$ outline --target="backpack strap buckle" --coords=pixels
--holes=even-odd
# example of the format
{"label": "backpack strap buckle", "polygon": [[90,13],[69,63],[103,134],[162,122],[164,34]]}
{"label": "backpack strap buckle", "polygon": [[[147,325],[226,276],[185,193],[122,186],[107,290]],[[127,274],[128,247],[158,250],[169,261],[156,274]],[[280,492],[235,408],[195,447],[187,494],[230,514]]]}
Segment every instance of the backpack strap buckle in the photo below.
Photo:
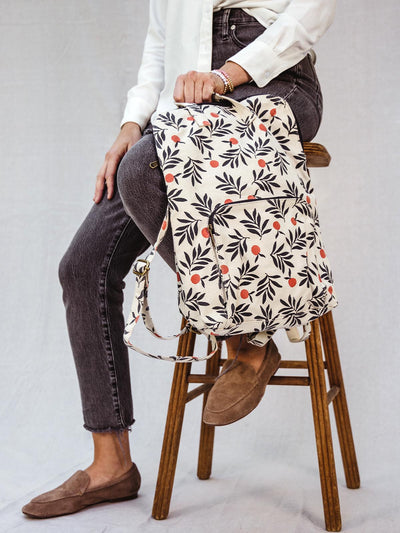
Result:
{"label": "backpack strap buckle", "polygon": [[[146,259],[138,259],[135,264],[135,266],[132,270],[133,273],[138,276],[144,276],[150,269],[150,262]],[[145,264],[145,265],[141,271],[135,269],[137,263],[139,262],[144,262]]]}

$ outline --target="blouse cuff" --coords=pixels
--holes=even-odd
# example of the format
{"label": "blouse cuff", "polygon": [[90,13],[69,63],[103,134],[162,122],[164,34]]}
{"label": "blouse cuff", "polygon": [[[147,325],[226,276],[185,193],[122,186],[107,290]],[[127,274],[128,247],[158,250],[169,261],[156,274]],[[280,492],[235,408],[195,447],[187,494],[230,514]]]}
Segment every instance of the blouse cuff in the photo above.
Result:
{"label": "blouse cuff", "polygon": [[127,122],[134,122],[139,124],[142,132],[150,119],[151,116],[154,111],[154,106],[147,101],[139,97],[136,97],[128,99],[120,126],[121,127]]}

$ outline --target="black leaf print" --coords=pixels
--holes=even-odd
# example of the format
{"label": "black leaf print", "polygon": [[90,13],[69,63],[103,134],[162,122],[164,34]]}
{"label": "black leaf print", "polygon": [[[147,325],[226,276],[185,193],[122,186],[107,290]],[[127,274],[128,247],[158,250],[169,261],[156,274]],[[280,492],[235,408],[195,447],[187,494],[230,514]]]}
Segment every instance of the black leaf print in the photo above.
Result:
{"label": "black leaf print", "polygon": [[255,316],[254,318],[257,320],[263,321],[262,330],[266,330],[275,331],[279,327],[279,323],[276,317],[277,316],[273,316],[273,312],[271,307],[267,305],[260,308],[261,314]]}
{"label": "black leaf print", "polygon": [[247,189],[247,184],[242,182],[242,177],[240,176],[235,180],[232,176],[224,172],[222,177],[218,176],[214,177],[221,183],[216,186],[216,188],[221,190],[230,195],[237,195],[240,197],[243,190]]}
{"label": "black leaf print", "polygon": [[171,209],[176,211],[180,208],[178,208],[178,203],[187,201],[188,200],[181,195],[183,195],[183,191],[179,189],[177,189],[171,191],[168,196],[168,203]]}
{"label": "black leaf print", "polygon": [[[296,135],[296,137],[298,133],[298,129],[296,121],[294,120],[289,116],[288,115],[288,119],[287,123],[283,122],[282,124],[283,128],[287,131],[287,135],[290,136]],[[284,148],[287,149],[289,148]]]}
{"label": "black leaf print", "polygon": [[175,237],[179,238],[178,245],[182,244],[186,240],[189,246],[193,244],[193,240],[198,231],[198,227],[200,220],[195,218],[190,212],[185,211],[184,214],[187,218],[178,218],[177,220],[181,225],[177,227],[174,233]]}
{"label": "black leaf print", "polygon": [[301,230],[299,226],[294,231],[290,229],[286,239],[286,241],[292,250],[302,250],[307,248],[307,236],[306,232]]}
{"label": "black leaf print", "polygon": [[278,179],[277,175],[270,172],[266,174],[263,168],[262,170],[257,173],[254,169],[252,172],[253,178],[253,184],[257,185],[263,191],[273,194],[274,188],[279,188],[280,186],[276,179]]}
{"label": "black leaf print", "polygon": [[172,129],[178,130],[180,129],[182,124],[184,121],[183,117],[178,118],[176,114],[171,112],[167,112],[159,115],[160,121],[162,123],[169,128],[174,128]]}
{"label": "black leaf print", "polygon": [[224,166],[228,165],[233,168],[237,168],[240,163],[246,164],[246,158],[244,154],[240,145],[238,144],[236,148],[232,148],[228,150],[219,157],[225,161],[221,164]]}
{"label": "black leaf print", "polygon": [[209,196],[208,194],[203,194],[205,195],[201,196],[197,193],[195,195],[197,202],[192,202],[191,204],[192,208],[196,209],[199,214],[203,216],[209,216],[211,212],[212,208],[212,200]]}
{"label": "black leaf print", "polygon": [[192,248],[192,254],[189,271],[192,272],[197,270],[201,270],[203,268],[213,260],[210,256],[210,250],[208,246],[203,248],[199,243],[198,246]]}
{"label": "black leaf print", "polygon": [[247,252],[247,237],[243,237],[237,228],[233,228],[234,233],[229,234],[230,241],[228,245],[226,246],[225,251],[228,254],[230,254],[230,261],[233,261],[238,254],[242,256]]}
{"label": "black leaf print", "polygon": [[280,198],[268,198],[266,200],[268,204],[265,211],[272,215],[276,218],[280,218],[284,219],[289,211],[289,206],[287,200]]}
{"label": "black leaf print", "polygon": [[262,295],[262,303],[264,304],[268,301],[273,299],[276,295],[276,290],[282,287],[282,283],[279,283],[280,275],[271,275],[265,274],[263,278],[261,278],[257,284],[255,293],[257,297]]}
{"label": "black leaf print", "polygon": [[332,272],[328,265],[324,263],[321,263],[320,266],[320,274],[322,279],[333,285],[334,281]]}
{"label": "black leaf print", "polygon": [[227,136],[231,134],[231,125],[227,123],[221,118],[213,122],[211,127],[210,129],[212,137],[222,137]]}
{"label": "black leaf print", "polygon": [[207,151],[212,151],[213,142],[209,135],[208,129],[206,134],[204,134],[205,128],[199,128],[197,131],[192,133],[189,138],[200,152],[204,155]]}
{"label": "black leaf print", "polygon": [[285,180],[286,186],[286,188],[281,192],[285,195],[292,198],[298,198],[299,196],[299,191],[297,186],[296,183]]}
{"label": "black leaf print", "polygon": [[240,223],[244,225],[248,232],[256,235],[259,237],[271,231],[271,228],[267,229],[267,227],[269,220],[263,218],[259,212],[255,209],[250,213],[248,210],[244,209],[244,213],[247,218],[240,220]]}
{"label": "black leaf print", "polygon": [[276,240],[273,245],[273,248],[270,254],[275,265],[281,270],[284,275],[286,271],[286,267],[294,268],[294,264],[290,261],[294,256],[284,249],[284,244],[278,247]]}
{"label": "black leaf print", "polygon": [[[215,224],[216,225],[220,225],[225,227],[229,227],[230,225],[230,221],[235,219],[235,215],[231,214],[230,213],[229,206],[228,209],[216,211],[214,211],[214,216],[213,220]],[[230,205],[228,204],[224,204],[228,206]]]}
{"label": "black leaf print", "polygon": [[287,301],[280,299],[282,306],[278,311],[278,314],[282,314],[282,315],[287,321],[287,325],[284,327],[292,327],[300,323],[302,319],[306,316],[305,310],[306,302],[302,302],[302,298],[296,299],[289,295]]}
{"label": "black leaf print", "polygon": [[238,270],[238,276],[235,276],[235,280],[237,284],[237,287],[250,284],[257,278],[259,274],[257,273],[258,265],[251,266],[250,262],[247,260],[243,262]]}
{"label": "black leaf print", "polygon": [[276,151],[272,166],[277,167],[279,168],[281,175],[289,173],[288,172],[289,162],[283,153],[279,151]]}
{"label": "black leaf print", "polygon": [[[295,168],[298,169],[305,171],[307,170],[306,162],[306,156],[304,152],[300,152],[302,153],[293,156],[296,161],[297,161],[296,166]],[[304,183],[302,183],[303,189],[304,187]]]}
{"label": "black leaf print", "polygon": [[247,144],[243,151],[248,157],[258,157],[267,156],[271,153],[274,152],[274,148],[271,146],[269,146],[271,140],[267,137],[264,139],[259,139],[251,143]]}
{"label": "black leaf print", "polygon": [[240,120],[237,120],[237,124],[236,133],[240,135],[238,136],[241,138],[247,138],[250,140],[254,137],[256,130],[252,115],[244,119]]}
{"label": "black leaf print", "polygon": [[191,182],[194,187],[196,183],[201,183],[203,179],[202,173],[206,172],[204,166],[203,161],[199,160],[191,159],[190,156],[184,165],[183,169],[182,178],[191,178]]}
{"label": "black leaf print", "polygon": [[247,317],[252,315],[252,314],[249,310],[249,304],[243,304],[240,304],[234,308],[234,312],[233,313],[229,318],[234,324],[240,324],[244,322],[246,316]]}
{"label": "black leaf print", "polygon": [[179,157],[180,151],[179,149],[172,150],[169,146],[164,150],[162,151],[161,164],[164,172],[165,172],[176,167],[183,160]]}

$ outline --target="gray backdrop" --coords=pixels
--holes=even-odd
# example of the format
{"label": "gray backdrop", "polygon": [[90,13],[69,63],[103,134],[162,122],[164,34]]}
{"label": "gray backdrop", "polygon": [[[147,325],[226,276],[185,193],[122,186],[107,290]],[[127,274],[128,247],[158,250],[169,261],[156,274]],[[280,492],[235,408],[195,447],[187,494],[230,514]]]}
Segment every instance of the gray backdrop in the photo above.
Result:
{"label": "gray backdrop", "polygon": [[[231,426],[217,428],[213,477],[207,482],[195,478],[200,416],[200,399],[188,405],[169,521],[156,523],[150,516],[173,366],[130,352],[136,421],[131,436],[133,457],[142,472],[143,486],[138,501],[99,505],[74,515],[43,521],[29,520],[20,513],[22,505],[41,492],[55,487],[80,468],[86,468],[92,460],[91,434],[83,429],[79,390],[65,324],[61,292],[57,276],[58,263],[77,228],[92,205],[95,178],[105,154],[118,132],[127,90],[135,83],[146,29],[148,3],[135,0],[35,0],[2,0],[1,6],[1,220],[1,418],[1,531],[134,531],[139,524],[143,531],[178,531],[315,532],[324,526],[309,394],[306,388],[269,387],[262,403],[251,415]],[[317,66],[324,95],[324,121],[315,140],[326,145],[332,156],[331,167],[312,171],[319,204],[322,232],[334,273],[340,305],[334,310],[335,321],[362,481],[360,491],[346,489],[336,436],[335,443],[344,532],[398,532],[400,491],[398,442],[399,438],[399,287],[398,88],[399,48],[397,43],[399,8],[397,0],[338,2],[336,21],[317,46]],[[181,324],[176,304],[175,278],[160,257],[153,262],[151,300],[157,325],[166,333],[175,332]],[[277,341],[285,357],[303,357],[303,346],[291,345],[279,334]],[[136,343],[151,350],[161,345],[140,327],[135,336]],[[126,286],[126,313],[133,294],[133,275]],[[174,352],[176,343],[168,341],[161,347]],[[205,342],[199,338],[198,351],[205,350]]]}

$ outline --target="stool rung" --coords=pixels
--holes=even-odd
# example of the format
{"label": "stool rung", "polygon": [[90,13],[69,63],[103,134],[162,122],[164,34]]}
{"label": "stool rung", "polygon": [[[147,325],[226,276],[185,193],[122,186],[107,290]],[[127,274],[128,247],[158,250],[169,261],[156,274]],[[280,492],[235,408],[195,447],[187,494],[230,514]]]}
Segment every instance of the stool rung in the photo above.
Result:
{"label": "stool rung", "polygon": [[270,380],[268,384],[269,385],[283,385],[304,386],[309,386],[310,384],[310,379],[309,377],[301,376],[273,376]]}
{"label": "stool rung", "polygon": [[[308,369],[308,365],[307,361],[297,360],[281,360],[279,368]],[[222,365],[227,360],[225,359],[220,359],[219,364]],[[325,370],[327,368],[326,361],[323,362]]]}
{"label": "stool rung", "polygon": [[327,398],[328,404],[338,395],[340,391],[340,387],[336,386],[333,386],[327,393]]}
{"label": "stool rung", "polygon": [[186,399],[186,403],[190,402],[190,401],[211,389],[212,385],[213,384],[203,384],[188,392],[187,391]]}
{"label": "stool rung", "polygon": [[213,376],[204,374],[190,374],[187,379],[188,383],[202,383],[213,384],[217,376]]}

